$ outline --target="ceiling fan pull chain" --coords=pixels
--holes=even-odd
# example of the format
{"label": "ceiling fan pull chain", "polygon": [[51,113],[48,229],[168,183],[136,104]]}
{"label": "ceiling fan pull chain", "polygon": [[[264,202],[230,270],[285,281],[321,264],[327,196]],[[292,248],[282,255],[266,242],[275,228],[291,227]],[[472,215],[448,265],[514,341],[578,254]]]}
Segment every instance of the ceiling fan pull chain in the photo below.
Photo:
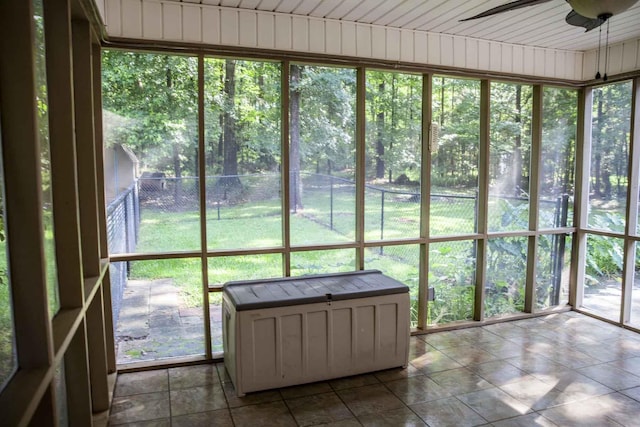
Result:
{"label": "ceiling fan pull chain", "polygon": [[595,79],[599,79],[601,78],[600,69],[600,65],[601,45],[601,38],[602,28],[600,25],[599,30],[598,45],[596,71]]}
{"label": "ceiling fan pull chain", "polygon": [[606,81],[608,80],[607,72],[608,68],[608,62],[609,50],[608,52],[609,46],[609,29],[610,19],[608,19],[607,22],[606,42],[605,47],[605,63],[604,67],[605,67],[603,80]]}

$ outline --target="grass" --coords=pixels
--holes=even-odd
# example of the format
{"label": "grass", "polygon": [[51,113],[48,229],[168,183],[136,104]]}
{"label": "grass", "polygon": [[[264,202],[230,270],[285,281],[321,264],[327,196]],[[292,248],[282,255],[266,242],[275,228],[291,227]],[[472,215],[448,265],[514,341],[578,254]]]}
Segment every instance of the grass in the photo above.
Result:
{"label": "grass", "polygon": [[[475,279],[475,256],[473,240],[432,244],[430,248],[428,284],[436,289],[436,301],[429,304],[428,322],[432,324],[471,319],[473,314]],[[207,241],[209,250],[275,247],[282,247],[282,219],[280,198],[230,206],[212,206],[207,209]],[[290,216],[291,244],[296,245],[325,244],[354,241],[355,219],[355,201],[352,187],[335,187],[331,198],[327,189],[308,186],[304,191],[304,207]],[[518,251],[524,242],[516,239],[494,239],[488,255],[485,307],[487,316],[497,316],[522,310],[522,289],[524,285],[526,252]],[[199,212],[159,212],[143,208],[138,252],[150,252],[199,249]],[[380,240],[381,230],[385,239],[419,237],[420,221],[420,204],[403,195],[385,194],[383,224],[380,193],[367,190],[365,205],[365,240]],[[221,284],[229,281],[283,276],[283,259],[281,253],[245,256],[225,256],[208,258],[208,276],[210,284]],[[391,247],[366,249],[365,267],[378,269],[410,286],[413,311],[411,320],[417,320],[419,245],[399,245]],[[182,288],[185,301],[190,306],[202,306],[202,279],[199,259],[132,262],[131,278],[171,278]],[[431,236],[473,233],[475,224],[475,200],[438,196],[434,196],[430,205]],[[293,276],[355,270],[356,249],[301,251],[291,253],[291,272]],[[528,204],[516,204],[503,200],[491,200],[490,228],[498,230],[519,230],[528,219]],[[210,293],[211,304],[219,304],[220,293]]]}

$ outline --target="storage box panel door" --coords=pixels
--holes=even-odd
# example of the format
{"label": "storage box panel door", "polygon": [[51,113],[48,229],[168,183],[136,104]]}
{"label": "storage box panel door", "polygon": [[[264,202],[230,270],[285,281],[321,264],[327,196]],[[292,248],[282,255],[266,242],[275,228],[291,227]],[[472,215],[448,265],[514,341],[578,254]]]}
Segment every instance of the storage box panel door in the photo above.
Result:
{"label": "storage box panel door", "polygon": [[304,351],[302,338],[303,324],[303,314],[294,314],[292,315],[285,315],[280,318],[281,325],[282,345],[282,379],[286,382],[289,378],[298,379],[303,377],[304,373],[304,364],[303,366]]}
{"label": "storage box panel door", "polygon": [[359,367],[366,369],[371,368],[375,366],[375,337],[376,330],[375,326],[376,306],[372,304],[370,305],[362,305],[355,308],[356,334],[355,336],[356,358]]}
{"label": "storage box panel door", "polygon": [[329,364],[329,320],[328,311],[322,310],[323,311],[308,312],[307,317],[306,329],[307,355],[307,371],[309,375],[313,377],[327,375]]}

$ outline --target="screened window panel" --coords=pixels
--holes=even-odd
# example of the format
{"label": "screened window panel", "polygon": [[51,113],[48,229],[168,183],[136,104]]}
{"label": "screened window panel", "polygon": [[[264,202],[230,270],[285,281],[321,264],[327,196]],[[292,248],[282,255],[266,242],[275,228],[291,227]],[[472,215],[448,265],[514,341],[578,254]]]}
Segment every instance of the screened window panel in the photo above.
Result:
{"label": "screened window panel", "polygon": [[366,160],[365,173],[366,177],[365,200],[365,235],[367,240],[383,240],[403,238],[420,237],[420,222],[421,160],[422,76],[378,71],[366,71]]}
{"label": "screened window panel", "polygon": [[433,124],[439,128],[437,140],[431,143],[431,185],[430,222],[429,227],[431,236],[470,234],[477,233],[479,149],[480,131],[480,80],[458,79],[439,76],[434,76],[433,81],[432,101],[433,109]]}
{"label": "screened window panel", "polygon": [[205,58],[205,137],[207,230],[207,249],[224,249],[282,247],[281,142],[281,64],[274,62],[268,62],[228,59]]}
{"label": "screened window panel", "polygon": [[109,250],[110,254],[198,250],[200,246],[200,204],[198,174],[198,160],[197,57],[104,50],[102,58],[102,96],[103,102],[105,193],[107,205],[107,223]]}

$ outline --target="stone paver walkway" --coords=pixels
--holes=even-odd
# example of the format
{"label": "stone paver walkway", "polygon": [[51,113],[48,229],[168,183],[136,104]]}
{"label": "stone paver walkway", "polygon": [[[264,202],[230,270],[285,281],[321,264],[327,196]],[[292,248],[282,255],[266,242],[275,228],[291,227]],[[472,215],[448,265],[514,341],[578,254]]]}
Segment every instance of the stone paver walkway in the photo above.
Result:
{"label": "stone paver walkway", "polygon": [[[189,307],[185,304],[173,279],[158,279],[156,280],[128,280],[123,296],[122,305],[116,330],[117,362],[118,364],[204,354],[204,316],[202,307]],[[211,304],[211,323],[213,351],[222,351],[222,341],[221,310],[220,306]]]}

